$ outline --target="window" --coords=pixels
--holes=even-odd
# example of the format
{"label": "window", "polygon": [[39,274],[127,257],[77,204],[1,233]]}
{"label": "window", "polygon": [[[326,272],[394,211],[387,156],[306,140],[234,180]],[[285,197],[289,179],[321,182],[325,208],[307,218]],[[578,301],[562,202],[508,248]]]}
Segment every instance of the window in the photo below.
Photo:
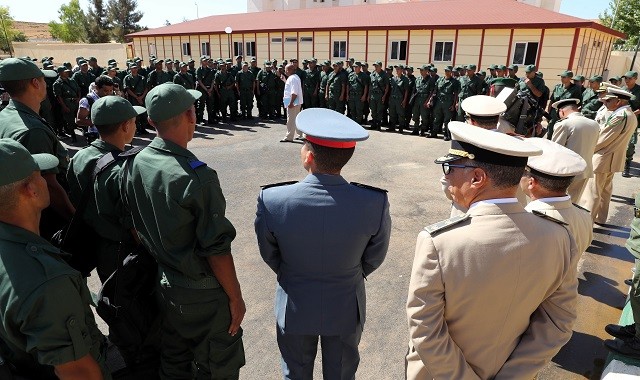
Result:
{"label": "window", "polygon": [[246,42],[246,55],[249,56],[255,56],[256,45],[255,42]]}
{"label": "window", "polygon": [[191,51],[190,44],[189,42],[186,42],[182,43],[182,55],[185,56],[191,56]]}
{"label": "window", "polygon": [[156,47],[155,43],[150,43],[149,46],[149,55],[151,56],[155,56],[156,54]]}
{"label": "window", "polygon": [[301,37],[300,40],[300,42],[310,43],[313,42],[313,37]]}
{"label": "window", "polygon": [[347,42],[345,41],[334,41],[333,44],[333,57],[336,58],[346,58],[347,46]]}
{"label": "window", "polygon": [[233,42],[233,46],[234,56],[243,55],[243,46],[242,42]]}
{"label": "window", "polygon": [[392,60],[406,60],[407,46],[407,41],[392,41],[391,44],[391,53],[389,58]]}
{"label": "window", "polygon": [[293,37],[286,37],[285,40],[286,43],[297,42],[297,38]]}
{"label": "window", "polygon": [[271,38],[271,42],[274,43],[282,43],[282,38],[278,37],[273,37],[275,38]]}
{"label": "window", "polygon": [[537,55],[539,44],[538,42],[521,42],[515,44],[512,64],[524,65],[535,64],[536,62]]}
{"label": "window", "polygon": [[448,62],[452,61],[453,53],[453,42],[446,41],[448,42],[435,42],[435,45],[433,61],[440,62]]}
{"label": "window", "polygon": [[210,43],[208,42],[202,42],[201,45],[201,55],[210,56]]}

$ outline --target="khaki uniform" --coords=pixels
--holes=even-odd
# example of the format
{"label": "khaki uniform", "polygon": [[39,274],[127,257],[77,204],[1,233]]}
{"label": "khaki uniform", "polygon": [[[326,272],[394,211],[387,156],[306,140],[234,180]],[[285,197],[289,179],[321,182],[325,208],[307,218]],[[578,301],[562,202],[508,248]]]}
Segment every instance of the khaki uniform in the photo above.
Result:
{"label": "khaki uniform", "polygon": [[584,193],[580,202],[581,206],[591,211],[593,221],[602,224],[606,223],[608,217],[609,205],[612,193],[612,183],[614,173],[622,171],[625,163],[627,146],[630,138],[636,130],[637,124],[637,119],[629,106],[624,106],[615,111],[609,116],[600,130],[600,134],[596,144],[592,160],[594,177],[589,179]]}
{"label": "khaki uniform", "polygon": [[573,324],[576,318],[578,250],[568,230],[560,225],[527,212],[517,203],[493,204],[486,200],[472,207],[465,216],[428,227],[418,235],[407,304],[407,310],[410,332],[410,345],[407,357],[407,379],[531,379],[560,349],[571,337]]}
{"label": "khaki uniform", "polygon": [[245,364],[241,330],[234,336],[227,334],[231,319],[227,296],[209,267],[207,256],[230,254],[232,241],[236,233],[232,224],[225,216],[226,202],[221,190],[216,172],[200,161],[188,150],[157,136],[131,163],[125,188],[128,202],[137,206],[132,214],[134,225],[143,244],[158,262],[160,280],[157,288],[163,320],[162,324],[161,365],[160,375],[162,379],[192,379],[192,362],[196,364],[198,373],[196,379],[238,379],[240,367]]}
{"label": "khaki uniform", "polygon": [[598,139],[600,129],[598,123],[576,112],[571,114],[566,118],[556,123],[551,140],[579,154],[586,162],[587,166],[584,172],[574,177],[574,179],[567,191],[571,198],[572,202],[579,202],[587,182],[589,178],[593,177],[593,170],[592,159],[596,143]]}

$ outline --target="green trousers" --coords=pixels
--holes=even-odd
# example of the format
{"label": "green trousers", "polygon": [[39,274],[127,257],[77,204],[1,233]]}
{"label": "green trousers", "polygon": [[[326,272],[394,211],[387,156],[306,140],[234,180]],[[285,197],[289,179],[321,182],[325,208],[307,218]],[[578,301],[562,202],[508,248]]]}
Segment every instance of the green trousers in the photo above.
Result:
{"label": "green trousers", "polygon": [[228,115],[227,110],[229,110],[230,117],[235,117],[237,112],[237,103],[235,99],[235,94],[233,90],[227,89],[220,89],[220,107],[223,118]]}
{"label": "green trousers", "polygon": [[414,123],[414,128],[419,128],[420,132],[425,132],[431,128],[429,128],[433,121],[432,118],[432,109],[424,107],[424,103],[428,100],[428,96],[424,95],[425,96],[416,96],[416,98],[413,106],[412,119]]}
{"label": "green trousers", "polygon": [[369,104],[372,118],[373,122],[378,123],[378,124],[382,122],[383,116],[384,105],[382,99],[382,94],[373,93],[370,95]]}
{"label": "green trousers", "polygon": [[404,128],[406,120],[405,119],[406,110],[402,106],[402,102],[403,98],[398,96],[392,96],[389,100],[389,125],[392,129],[397,123],[401,129]]}
{"label": "green trousers", "polygon": [[627,148],[626,155],[626,164],[630,164],[630,163],[633,159],[633,157],[635,153],[635,146],[637,143],[638,128],[636,128],[636,130],[631,137]]}
{"label": "green trousers", "polygon": [[452,117],[453,113],[450,109],[453,104],[446,102],[438,101],[435,106],[434,112],[434,118],[433,133],[448,133],[448,124]]}
{"label": "green trousers", "polygon": [[635,273],[632,280],[632,285],[629,297],[629,300],[632,311],[633,317],[636,322],[636,337],[640,339],[640,259],[635,258]]}
{"label": "green trousers", "polygon": [[240,99],[241,113],[247,116],[251,116],[252,111],[253,107],[254,94],[252,89],[240,89]]}
{"label": "green trousers", "polygon": [[349,95],[348,103],[350,112],[349,117],[353,120],[359,123],[363,119],[364,102],[361,100],[363,93],[351,92]]}
{"label": "green trousers", "polygon": [[208,289],[191,289],[169,285],[164,279],[159,282],[158,291],[159,302],[163,319],[162,329],[160,378],[164,380],[197,379],[235,380],[239,378],[239,370],[245,363],[241,329],[235,337],[228,334],[228,330],[231,319],[228,298],[222,288]]}
{"label": "green trousers", "polygon": [[327,108],[328,108],[342,114],[346,113],[345,112],[345,102],[340,100],[340,95],[335,95],[330,93],[327,100]]}
{"label": "green trousers", "polygon": [[303,107],[304,109],[311,108],[317,108],[319,105],[319,98],[317,93],[314,97],[313,92],[315,88],[308,88],[310,89],[305,88],[303,91],[303,101],[304,99]]}

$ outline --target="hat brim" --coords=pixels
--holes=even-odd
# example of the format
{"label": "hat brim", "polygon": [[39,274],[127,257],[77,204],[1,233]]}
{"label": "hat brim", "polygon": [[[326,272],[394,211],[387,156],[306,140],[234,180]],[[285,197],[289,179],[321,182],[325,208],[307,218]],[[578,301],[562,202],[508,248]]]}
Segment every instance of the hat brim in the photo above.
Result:
{"label": "hat brim", "polygon": [[187,92],[192,96],[194,101],[198,99],[202,96],[202,93],[200,91],[189,89],[187,89]]}
{"label": "hat brim", "polygon": [[36,163],[40,171],[49,170],[55,168],[59,165],[59,159],[51,154],[43,153],[39,153],[37,154],[33,154],[32,157]]}
{"label": "hat brim", "polygon": [[434,160],[434,163],[439,164],[453,162],[464,158],[464,157],[456,155],[450,154],[445,155],[447,156],[443,156],[438,158]]}
{"label": "hat brim", "polygon": [[136,115],[133,116],[135,116],[140,115],[147,112],[146,108],[145,108],[141,106],[133,106],[134,111],[135,109]]}
{"label": "hat brim", "polygon": [[43,69],[41,69],[42,74],[43,72],[44,77],[50,78],[54,78],[57,77],[57,72],[53,70]]}

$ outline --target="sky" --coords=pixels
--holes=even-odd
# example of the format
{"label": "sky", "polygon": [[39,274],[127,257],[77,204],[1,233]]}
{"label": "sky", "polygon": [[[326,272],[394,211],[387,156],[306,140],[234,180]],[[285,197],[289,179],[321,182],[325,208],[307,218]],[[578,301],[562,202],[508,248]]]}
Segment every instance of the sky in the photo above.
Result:
{"label": "sky", "polygon": [[[140,24],[152,28],[163,26],[167,20],[172,24],[201,17],[246,12],[247,8],[246,0],[138,0],[138,8],[144,15]],[[69,2],[64,0],[0,0],[0,5],[9,6],[11,14],[16,21],[47,22],[58,19],[57,12],[61,5]],[[563,0],[560,11],[566,14],[587,19],[596,19],[608,6],[609,0]],[[88,10],[88,0],[80,0],[82,8]]]}

